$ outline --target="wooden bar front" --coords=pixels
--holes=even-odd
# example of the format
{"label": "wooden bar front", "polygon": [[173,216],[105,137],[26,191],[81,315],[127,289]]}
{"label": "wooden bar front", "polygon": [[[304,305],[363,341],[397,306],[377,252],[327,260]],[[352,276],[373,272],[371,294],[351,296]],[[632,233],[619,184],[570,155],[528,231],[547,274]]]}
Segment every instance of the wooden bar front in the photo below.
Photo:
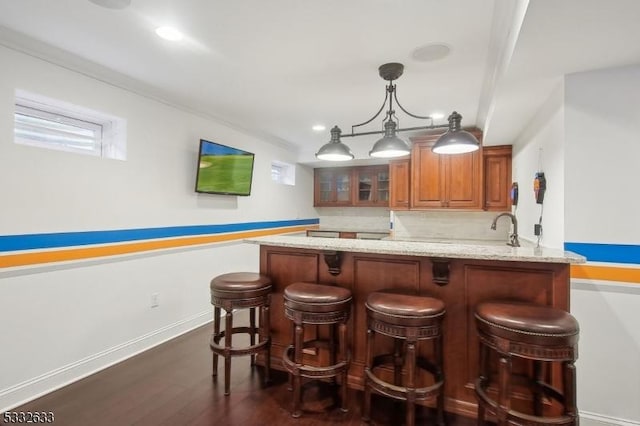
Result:
{"label": "wooden bar front", "polygon": [[[446,304],[444,331],[445,410],[470,417],[476,417],[476,402],[473,385],[478,373],[478,345],[473,314],[476,304],[486,300],[505,299],[526,301],[569,310],[569,264],[513,261],[499,261],[464,259],[450,259],[350,252],[326,252],[321,250],[292,248],[260,245],[260,272],[271,277],[274,289],[271,306],[272,368],[282,369],[282,353],[291,340],[291,325],[284,315],[282,292],[291,283],[301,281],[341,286],[352,291],[354,304],[349,326],[349,337],[351,352],[351,367],[349,373],[349,387],[362,389],[365,357],[366,325],[365,301],[369,293],[385,289],[402,289],[439,298]],[[309,353],[305,355],[305,363],[324,362],[322,353]],[[424,345],[422,351],[428,354],[429,348]]]}

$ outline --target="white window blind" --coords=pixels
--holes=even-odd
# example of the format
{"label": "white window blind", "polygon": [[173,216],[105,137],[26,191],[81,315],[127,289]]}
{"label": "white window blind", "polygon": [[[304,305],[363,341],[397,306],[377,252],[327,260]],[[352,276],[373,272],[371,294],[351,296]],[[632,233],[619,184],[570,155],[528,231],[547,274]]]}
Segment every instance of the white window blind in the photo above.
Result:
{"label": "white window blind", "polygon": [[125,160],[126,156],[126,120],[75,105],[23,91],[17,89],[16,94],[14,120],[14,142],[20,144],[84,154],[108,158]]}
{"label": "white window blind", "polygon": [[98,156],[102,155],[102,140],[103,128],[101,124],[81,120],[17,104],[15,108],[14,124],[15,138],[19,139],[21,143],[25,144],[84,153]]}
{"label": "white window blind", "polygon": [[287,163],[281,161],[273,160],[271,166],[271,174],[272,180],[278,183],[291,186],[295,185],[295,165]]}

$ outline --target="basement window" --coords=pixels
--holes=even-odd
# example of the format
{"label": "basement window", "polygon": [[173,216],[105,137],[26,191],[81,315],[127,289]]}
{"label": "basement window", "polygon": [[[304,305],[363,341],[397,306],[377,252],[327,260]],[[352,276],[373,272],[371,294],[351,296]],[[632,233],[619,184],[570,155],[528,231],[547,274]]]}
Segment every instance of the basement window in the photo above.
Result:
{"label": "basement window", "polygon": [[295,165],[275,160],[273,159],[271,169],[271,176],[273,181],[281,184],[295,186]]}
{"label": "basement window", "polygon": [[16,90],[14,120],[14,142],[19,144],[83,154],[105,158],[122,160],[126,160],[126,120],[90,109],[20,90]]}

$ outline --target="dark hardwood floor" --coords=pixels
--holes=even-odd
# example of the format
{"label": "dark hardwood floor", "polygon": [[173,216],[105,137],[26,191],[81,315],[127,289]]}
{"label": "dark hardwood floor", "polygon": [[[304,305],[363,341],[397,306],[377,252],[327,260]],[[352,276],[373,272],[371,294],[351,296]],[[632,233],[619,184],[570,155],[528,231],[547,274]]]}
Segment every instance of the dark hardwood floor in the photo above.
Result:
{"label": "dark hardwood floor", "polygon": [[[303,396],[304,415],[297,420],[290,416],[291,394],[287,389],[287,377],[283,372],[273,370],[273,382],[266,388],[262,386],[262,367],[251,368],[249,357],[235,357],[232,363],[231,396],[224,397],[223,358],[219,364],[219,375],[216,381],[211,376],[211,353],[208,344],[212,326],[206,325],[134,357],[15,409],[12,411],[52,411],[55,416],[55,424],[61,426],[118,425],[227,425],[231,426],[266,425],[361,425],[362,392],[352,391],[350,395],[350,411],[343,414],[333,401],[334,388],[326,383],[310,383],[306,385]],[[403,404],[374,395],[372,403],[372,425],[399,425],[404,422]],[[429,408],[419,407],[416,418],[419,425],[433,424],[433,417]],[[450,426],[470,426],[476,422],[471,419],[449,415],[446,422]]]}

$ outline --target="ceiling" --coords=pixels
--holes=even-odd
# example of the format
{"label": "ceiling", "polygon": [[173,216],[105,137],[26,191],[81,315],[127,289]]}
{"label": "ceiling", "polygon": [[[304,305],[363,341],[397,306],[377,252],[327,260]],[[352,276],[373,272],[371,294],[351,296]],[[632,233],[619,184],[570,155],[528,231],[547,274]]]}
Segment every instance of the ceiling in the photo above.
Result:
{"label": "ceiling", "polygon": [[[406,69],[396,82],[398,99],[408,111],[416,115],[445,114],[434,124],[446,124],[446,116],[455,109],[463,116],[462,126],[476,126],[485,130],[485,145],[511,144],[565,74],[640,62],[639,0],[326,0],[313,2],[301,0],[248,0],[226,1],[202,0],[132,0],[128,7],[113,10],[96,4],[123,0],[0,0],[0,43],[138,93],[207,116],[264,139],[298,150],[300,162],[319,165],[313,155],[329,138],[329,129],[336,124],[349,134],[352,125],[369,120],[383,103],[386,82],[379,77],[377,67],[388,62],[402,62]],[[441,43],[451,48],[448,56],[428,61],[418,60],[411,55],[418,47]],[[343,138],[359,159],[365,159],[377,136]],[[160,39],[153,31],[160,25],[173,25],[186,36],[176,43]],[[429,124],[398,112],[401,128]],[[381,130],[382,115],[360,131]],[[327,126],[321,133],[311,130],[316,123]],[[201,135],[215,141],[217,135]]]}

